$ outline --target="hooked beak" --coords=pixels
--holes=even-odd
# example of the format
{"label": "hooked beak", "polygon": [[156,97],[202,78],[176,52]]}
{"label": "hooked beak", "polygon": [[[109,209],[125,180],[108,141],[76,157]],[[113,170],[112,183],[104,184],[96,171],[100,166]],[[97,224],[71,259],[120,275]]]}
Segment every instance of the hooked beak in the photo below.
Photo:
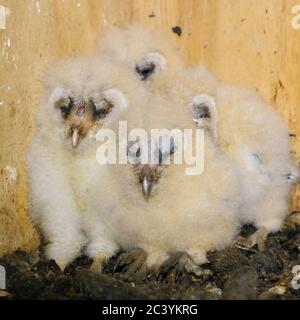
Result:
{"label": "hooked beak", "polygon": [[150,194],[152,183],[148,178],[148,177],[145,176],[143,179],[142,183],[143,193],[146,199],[148,199]]}
{"label": "hooked beak", "polygon": [[152,182],[150,166],[148,165],[144,165],[141,172],[141,180],[143,193],[145,198],[147,199],[149,198],[152,186]]}
{"label": "hooked beak", "polygon": [[78,144],[79,140],[79,135],[78,128],[74,128],[72,134],[72,148],[76,148]]}
{"label": "hooked beak", "polygon": [[84,100],[80,101],[77,109],[75,115],[75,127],[73,128],[72,135],[71,140],[72,138],[72,147],[73,149],[77,147],[80,139],[79,132],[78,126],[79,128],[86,114],[86,106]]}

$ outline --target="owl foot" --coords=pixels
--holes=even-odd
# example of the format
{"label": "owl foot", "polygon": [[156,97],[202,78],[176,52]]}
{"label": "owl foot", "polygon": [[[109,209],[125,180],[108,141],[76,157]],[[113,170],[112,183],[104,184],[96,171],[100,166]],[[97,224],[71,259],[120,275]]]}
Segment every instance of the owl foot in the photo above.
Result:
{"label": "owl foot", "polygon": [[160,274],[160,265],[157,264],[152,266],[147,270],[147,272],[145,276],[145,281],[148,282],[153,280],[157,280]]}
{"label": "owl foot", "polygon": [[120,277],[125,281],[130,281],[134,279],[137,275],[138,274],[144,276],[145,270],[145,263],[147,256],[146,252],[144,250],[140,249],[135,249],[128,252],[125,252],[121,254],[118,258],[116,263],[114,267],[114,273],[118,270],[122,271],[121,272]]}
{"label": "owl foot", "polygon": [[293,230],[295,230],[299,224],[300,227],[300,212],[294,212],[289,215],[284,224],[286,228]]}
{"label": "owl foot", "polygon": [[250,249],[257,245],[258,249],[260,252],[264,251],[265,247],[265,242],[267,238],[268,234],[268,232],[266,228],[264,227],[260,227],[259,229],[247,238],[240,237],[238,240],[238,246],[240,246]]}
{"label": "owl foot", "polygon": [[108,259],[107,255],[103,254],[99,254],[94,258],[93,262],[90,267],[89,270],[96,273],[101,273],[102,271],[102,269],[105,263]]}
{"label": "owl foot", "polygon": [[145,281],[157,280],[159,273],[160,267],[164,262],[168,260],[169,256],[169,255],[164,252],[158,251],[153,251],[149,250],[146,262],[147,272],[145,276]]}
{"label": "owl foot", "polygon": [[193,262],[191,258],[187,253],[183,252],[176,252],[170,256],[170,258],[165,261],[160,267],[159,272],[158,280],[161,281],[165,278],[172,282],[177,282],[178,279],[184,276],[191,275],[198,277],[206,277],[211,275],[211,272],[209,270],[205,270],[198,265]]}

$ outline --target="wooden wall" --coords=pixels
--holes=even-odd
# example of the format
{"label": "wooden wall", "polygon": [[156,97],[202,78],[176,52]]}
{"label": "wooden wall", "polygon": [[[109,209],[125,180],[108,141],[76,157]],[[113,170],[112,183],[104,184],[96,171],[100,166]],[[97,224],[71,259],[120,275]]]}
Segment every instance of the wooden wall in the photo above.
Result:
{"label": "wooden wall", "polygon": [[[290,24],[293,17],[291,10],[297,0],[100,0],[2,0],[1,4],[10,9],[10,16],[7,17],[5,30],[0,30],[0,228],[0,255],[20,247],[29,250],[35,248],[38,243],[38,237],[27,215],[26,160],[26,148],[32,132],[32,115],[39,101],[39,74],[47,62],[57,58],[85,53],[93,49],[98,31],[111,24],[125,25],[131,22],[141,22],[156,30],[164,30],[178,43],[187,62],[193,64],[202,61],[219,74],[223,79],[255,88],[278,110],[294,135],[291,139],[299,162],[300,155],[300,30],[294,30]],[[299,209],[299,191],[294,194],[292,209]],[[170,30],[177,25],[183,29],[180,37]]]}

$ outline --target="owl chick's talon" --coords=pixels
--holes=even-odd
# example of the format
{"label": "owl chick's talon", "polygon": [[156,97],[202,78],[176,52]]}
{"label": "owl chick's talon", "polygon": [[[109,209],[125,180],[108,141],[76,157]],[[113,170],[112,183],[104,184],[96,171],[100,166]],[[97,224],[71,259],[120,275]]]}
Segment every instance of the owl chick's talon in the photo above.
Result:
{"label": "owl chick's talon", "polygon": [[268,234],[268,232],[266,228],[264,227],[260,227],[259,229],[247,238],[240,237],[238,240],[238,246],[241,246],[247,248],[245,249],[250,249],[257,245],[259,251],[262,252],[265,250],[265,242],[267,238]]}
{"label": "owl chick's talon", "polygon": [[108,258],[105,254],[101,254],[94,258],[93,262],[90,267],[89,270],[96,273],[101,273],[102,271],[103,266],[107,260]]}
{"label": "owl chick's talon", "polygon": [[196,278],[200,278],[207,279],[211,277],[212,275],[212,271],[208,269],[204,269],[200,266],[196,264],[190,259],[188,259],[185,265],[185,269],[187,272],[187,273],[191,274]]}
{"label": "owl chick's talon", "polygon": [[202,278],[206,279],[212,276],[212,271],[204,269],[200,266],[194,263],[188,253],[182,252],[176,252],[167,260],[162,264],[159,270],[158,280],[161,281],[166,278],[174,282],[177,282],[179,278],[185,275],[191,275],[197,278]]}
{"label": "owl chick's talon", "polygon": [[53,260],[58,267],[58,269],[62,272],[64,272],[68,265],[68,264],[62,261],[59,261]]}
{"label": "owl chick's talon", "polygon": [[113,273],[114,273],[119,270],[120,270],[121,276],[123,280],[128,281],[131,279],[133,279],[136,274],[139,273],[143,274],[144,270],[144,266],[147,256],[147,255],[145,251],[141,249],[134,249],[134,250],[127,252],[122,253],[117,260],[116,264],[115,264]]}
{"label": "owl chick's talon", "polygon": [[176,282],[181,276],[183,276],[186,271],[185,267],[187,262],[190,258],[187,253],[181,252],[177,252],[173,254],[172,254],[169,259],[166,260],[161,266],[159,270],[158,282],[159,281],[163,281],[163,279],[167,278],[171,279]]}
{"label": "owl chick's talon", "polygon": [[145,281],[148,282],[153,280],[157,280],[159,276],[160,265],[156,265],[152,266],[149,270],[148,268],[146,275],[145,276]]}

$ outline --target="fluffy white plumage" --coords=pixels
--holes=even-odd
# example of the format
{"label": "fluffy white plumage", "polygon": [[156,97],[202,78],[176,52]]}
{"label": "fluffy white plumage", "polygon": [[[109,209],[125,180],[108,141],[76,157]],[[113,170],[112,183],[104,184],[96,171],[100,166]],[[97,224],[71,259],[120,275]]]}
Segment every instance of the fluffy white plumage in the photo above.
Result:
{"label": "fluffy white plumage", "polygon": [[[141,78],[150,91],[163,93],[167,99],[179,102],[183,108],[189,106],[202,112],[203,118],[196,121],[200,127],[210,128],[212,136],[220,148],[233,160],[238,171],[241,182],[243,204],[240,215],[241,223],[253,223],[258,227],[265,228],[266,233],[279,230],[288,212],[288,201],[292,184],[299,179],[299,170],[294,165],[292,161],[288,130],[275,110],[266,104],[256,92],[241,87],[224,84],[211,72],[201,65],[194,68],[188,68],[182,63],[177,50],[167,38],[160,34],[154,33],[140,26],[134,25],[124,29],[112,28],[99,40],[98,51],[113,56],[115,60],[136,71],[137,76]],[[156,54],[156,60],[148,58],[149,53]],[[161,56],[159,67],[154,67]],[[203,114],[203,107],[207,108],[206,115]],[[109,42],[109,38],[116,41]]]}
{"label": "fluffy white plumage", "polygon": [[[185,176],[185,165],[162,165],[151,166],[149,176],[154,180],[150,200],[144,197],[140,178],[143,169],[143,165],[118,165],[102,166],[96,162],[96,153],[98,145],[95,141],[95,132],[101,127],[118,131],[118,120],[128,120],[128,129],[143,128],[149,133],[152,128],[181,129],[194,128],[192,110],[184,109],[180,112],[176,112],[179,107],[157,94],[148,94],[135,76],[129,71],[105,58],[97,65],[93,57],[78,59],[70,59],[57,64],[50,70],[45,79],[45,96],[37,112],[37,128],[29,153],[29,168],[31,199],[31,214],[49,243],[47,250],[48,258],[55,259],[62,269],[79,254],[82,247],[86,246],[88,255],[94,259],[94,268],[100,268],[104,260],[116,253],[119,248],[127,249],[143,248],[148,253],[147,266],[160,265],[172,252],[185,251],[190,255],[195,263],[200,264],[206,261],[207,250],[219,249],[231,243],[238,230],[239,184],[235,170],[226,156],[216,148],[209,135],[205,139],[205,170],[201,176]],[[91,120],[90,113],[108,107],[112,110],[96,121]]]}
{"label": "fluffy white plumage", "polygon": [[[206,253],[210,250],[217,250],[231,244],[238,231],[238,214],[240,202],[239,185],[237,174],[229,159],[213,143],[209,135],[205,135],[204,161],[204,172],[200,175],[185,175],[186,164],[165,164],[164,159],[162,165],[150,165],[150,169],[153,182],[150,199],[145,199],[142,192],[142,186],[139,180],[145,166],[120,165],[108,167],[119,198],[110,213],[110,217],[106,220],[116,242],[126,249],[141,248],[148,254],[147,263],[148,267],[159,265],[168,258],[168,255],[178,251],[187,252],[191,257],[194,263],[199,264],[206,262]],[[192,111],[186,108],[180,112],[176,112],[179,107],[157,95],[151,95],[146,103],[140,106],[139,122],[138,127],[147,130],[149,137],[151,129],[190,129],[195,128],[192,118]],[[193,154],[196,152],[194,141]],[[135,113],[134,107],[130,110]]]}
{"label": "fluffy white plumage", "polygon": [[[37,129],[29,151],[29,166],[31,206],[32,217],[43,232],[48,243],[47,256],[56,260],[62,269],[76,257],[85,245],[88,255],[94,259],[94,268],[99,268],[105,260],[121,248],[128,250],[140,247],[148,253],[147,266],[160,265],[172,253],[179,251],[187,252],[196,264],[205,263],[207,251],[220,249],[232,243],[241,223],[251,222],[269,232],[279,230],[287,213],[287,204],[292,180],[297,180],[298,172],[291,159],[287,128],[273,109],[266,105],[258,95],[252,91],[223,84],[206,67],[188,68],[184,66],[176,49],[167,39],[138,26],[123,29],[111,28],[99,42],[97,56],[65,60],[53,66],[45,77],[44,85],[45,89],[44,98],[38,109],[36,118]],[[96,162],[96,153],[99,145],[95,140],[95,135],[99,128],[109,128],[118,132],[118,120],[127,120],[129,129],[144,128],[149,134],[151,129],[184,129],[200,127],[205,129],[205,169],[203,175],[189,176],[185,174],[185,165],[167,164],[144,166],[135,158],[134,164],[102,166]],[[150,192],[150,198],[144,198],[146,188]],[[137,150],[129,150],[128,155],[132,156]],[[160,152],[165,155],[165,145]]]}
{"label": "fluffy white plumage", "polygon": [[[273,107],[268,106],[256,92],[242,87],[229,85],[217,81],[210,89],[209,94],[214,99],[217,113],[214,117],[215,109],[206,104],[211,112],[211,133],[217,137],[217,143],[221,149],[225,151],[234,162],[241,180],[243,205],[241,211],[241,223],[253,223],[256,227],[265,229],[264,238],[268,232],[278,231],[282,226],[284,220],[288,213],[288,202],[292,184],[299,179],[299,171],[294,165],[292,160],[288,129]],[[201,69],[188,70],[184,77],[186,101],[191,97],[197,97],[199,93],[206,93],[202,88],[206,78],[206,73]],[[173,90],[172,96],[182,97],[180,92]]]}
{"label": "fluffy white plumage", "polygon": [[[41,228],[46,239],[49,243],[46,253],[48,258],[55,259],[62,269],[79,254],[83,246],[87,244],[87,252],[92,258],[100,252],[111,256],[117,249],[117,245],[110,238],[109,230],[101,229],[98,212],[104,212],[103,217],[109,214],[111,204],[110,200],[118,197],[111,185],[106,182],[110,180],[106,174],[105,166],[100,166],[96,160],[96,149],[100,145],[96,143],[95,135],[100,127],[109,127],[115,124],[115,119],[125,119],[129,104],[135,104],[137,98],[144,101],[143,92],[135,79],[130,79],[130,74],[122,72],[122,67],[113,65],[108,59],[98,66],[92,56],[87,58],[69,59],[53,65],[45,76],[44,85],[45,89],[44,98],[39,107],[36,114],[36,132],[30,147],[28,163],[30,184],[31,214],[37,225]],[[78,144],[77,148],[72,148],[72,143]]]}

